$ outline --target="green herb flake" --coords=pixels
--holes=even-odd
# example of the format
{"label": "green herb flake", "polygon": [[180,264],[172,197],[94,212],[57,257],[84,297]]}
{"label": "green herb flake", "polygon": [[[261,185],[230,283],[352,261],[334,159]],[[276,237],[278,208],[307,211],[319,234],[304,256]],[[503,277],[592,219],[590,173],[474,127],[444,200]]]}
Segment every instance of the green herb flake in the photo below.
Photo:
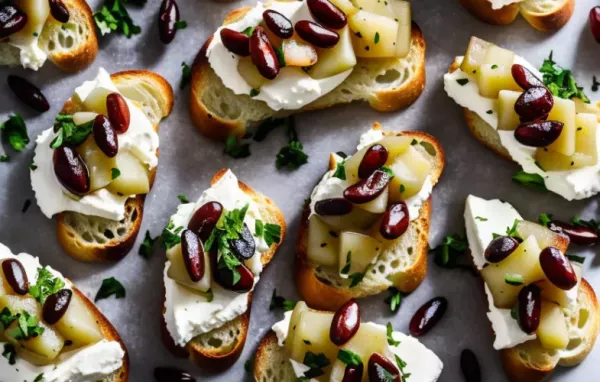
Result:
{"label": "green herb flake", "polygon": [[365,275],[365,273],[357,272],[354,273],[348,276],[349,281],[350,279],[350,283],[349,287],[352,288],[356,286],[361,283]]}
{"label": "green herb flake", "polygon": [[324,353],[320,353],[316,354],[311,351],[306,352],[304,357],[303,364],[309,367],[310,369],[304,373],[304,377],[310,378],[314,378],[323,375],[324,373],[322,369],[330,365],[330,361],[325,355]]}
{"label": "green herb flake", "polygon": [[16,351],[15,347],[11,344],[4,344],[4,350],[2,354],[2,356],[8,360],[9,361],[9,365],[14,365],[16,362]]}
{"label": "green herb flake", "polygon": [[251,97],[255,97],[259,95],[260,93],[260,91],[256,89],[251,89],[249,93],[250,98]]}
{"label": "green herb flake", "polygon": [[191,203],[185,194],[180,194],[177,196],[180,202],[180,203],[185,204]]}
{"label": "green herb flake", "polygon": [[51,149],[55,149],[63,145],[67,145],[75,147],[83,143],[92,132],[94,120],[85,123],[80,125],[76,125],[73,120],[73,116],[66,114],[57,114],[53,128],[55,133],[57,134],[50,144]]}
{"label": "green herb flake", "polygon": [[494,70],[498,68],[498,65],[494,64],[491,66],[492,71],[493,70]]}
{"label": "green herb flake", "polygon": [[566,256],[570,261],[575,263],[582,264],[584,263],[585,259],[584,257],[575,255],[567,254]]}
{"label": "green herb flake", "polygon": [[38,269],[37,278],[36,284],[30,287],[29,293],[42,305],[43,305],[47,297],[57,292],[63,288],[65,284],[61,278],[56,277],[45,267]]}
{"label": "green herb flake", "polygon": [[182,61],[181,66],[181,77],[179,87],[181,89],[183,89],[189,85],[191,81],[191,69],[189,65]]}
{"label": "green herb flake", "polygon": [[488,221],[488,219],[480,216],[476,216],[475,219],[476,220],[482,221],[483,222]]}
{"label": "green herb flake", "polygon": [[406,382],[411,375],[411,373],[406,373],[404,369],[407,365],[407,363],[403,360],[396,354],[394,354],[395,360],[398,367],[402,376],[402,381]]}
{"label": "green herb flake", "polygon": [[274,289],[273,292],[270,304],[269,305],[269,310],[282,309],[285,311],[289,311],[293,310],[296,304],[296,302],[287,299],[282,296],[278,295],[277,294],[276,289]]}
{"label": "green herb flake", "polygon": [[42,382],[44,377],[44,373],[40,373],[42,374],[37,375],[35,379],[34,378],[33,382]]}
{"label": "green herb flake", "polygon": [[434,261],[439,267],[450,269],[464,269],[472,272],[473,269],[465,255],[466,252],[469,247],[468,239],[463,235],[454,234],[444,237],[442,244],[432,250],[434,254]]}
{"label": "green herb flake", "polygon": [[[141,33],[141,28],[133,22],[128,12],[122,3],[129,3],[129,1],[111,0],[104,0],[102,8],[93,14],[93,18],[98,28],[103,36],[115,32],[121,33],[128,38]],[[142,4],[138,0],[135,4]]]}
{"label": "green herb flake", "polygon": [[374,38],[374,43],[377,44],[380,42],[380,36],[379,32],[376,32]]}
{"label": "green herb flake", "polygon": [[543,82],[553,95],[565,99],[579,98],[586,103],[590,103],[589,98],[584,93],[582,87],[576,86],[578,85],[570,70],[565,69],[558,65],[553,59],[552,51],[548,57],[543,63],[539,71],[543,74]]}
{"label": "green herb flake", "polygon": [[340,349],[337,355],[337,359],[344,363],[344,364],[349,365],[357,366],[362,365],[362,361],[360,355],[349,350],[344,349]]}
{"label": "green herb flake", "polygon": [[23,150],[27,145],[30,141],[27,131],[26,125],[22,117],[18,114],[14,114],[9,116],[8,120],[1,124],[0,125],[0,130],[3,142],[10,144],[14,150],[19,152]]}
{"label": "green herb flake", "polygon": [[547,191],[547,189],[544,182],[544,178],[538,174],[527,173],[523,171],[520,171],[513,175],[512,180],[523,185],[531,188],[537,191],[543,192]]}
{"label": "green herb flake", "polygon": [[187,27],[188,26],[186,21],[184,20],[179,20],[181,21],[177,21],[174,25],[175,29],[178,30],[186,29]]}
{"label": "green herb flake", "polygon": [[255,27],[248,27],[242,31],[242,33],[249,37],[251,36],[254,31]]}
{"label": "green herb flake", "polygon": [[538,220],[540,224],[546,227],[548,227],[552,220],[552,214],[549,214],[543,213],[538,216]]}
{"label": "green herb flake", "polygon": [[159,238],[159,237],[152,238],[149,230],[147,230],[143,241],[139,248],[138,253],[141,256],[146,259],[149,259],[152,253],[152,250],[154,245]]}
{"label": "green herb flake", "polygon": [[456,79],[456,81],[459,85],[463,86],[467,84],[469,81],[469,79],[465,78],[461,78],[463,79]]}
{"label": "green herb flake", "polygon": [[29,165],[29,169],[33,171],[34,171],[39,167],[32,161]]}
{"label": "green herb flake", "polygon": [[589,228],[593,230],[597,233],[600,234],[600,222],[596,221],[595,219],[585,220],[578,216],[574,216],[570,221],[574,225],[582,227]]}
{"label": "green herb flake", "polygon": [[525,281],[523,276],[519,274],[506,274],[504,278],[506,284],[508,284],[514,286],[518,286],[523,285]]}
{"label": "green herb flake", "polygon": [[253,370],[254,362],[252,358],[247,360],[246,360],[244,364],[244,368],[247,373],[252,374]]}
{"label": "green herb flake", "polygon": [[346,275],[349,273],[351,266],[351,251],[348,251],[346,258],[346,262],[340,273]]}
{"label": "green herb flake", "polygon": [[126,291],[122,284],[118,280],[113,277],[103,280],[101,286],[96,295],[94,301],[96,302],[102,299],[105,299],[113,295],[114,295],[116,299],[120,299],[126,297]]}
{"label": "green herb flake", "polygon": [[285,168],[292,169],[297,169],[308,162],[308,155],[303,151],[303,147],[298,138],[292,117],[287,117],[284,124],[289,138],[288,145],[280,149],[279,153],[276,156],[276,168],[279,169]]}
{"label": "green herb flake", "polygon": [[284,50],[283,51],[283,46],[277,47],[275,45],[274,49],[280,68],[282,68],[286,66]]}
{"label": "green herb flake", "polygon": [[389,295],[384,301],[385,303],[389,305],[389,308],[391,312],[395,313],[399,310],[402,300],[402,294],[398,289],[394,287],[391,287],[388,289]]}
{"label": "green herb flake", "polygon": [[258,237],[263,237],[264,233],[264,223],[262,222],[263,221],[258,219],[256,220],[255,221],[255,236]]}
{"label": "green herb flake", "polygon": [[332,176],[342,180],[346,180],[345,161],[344,159],[343,161],[337,162],[335,171],[334,172]]}
{"label": "green herb flake", "polygon": [[519,232],[518,231],[518,226],[519,220],[515,219],[512,226],[511,227],[507,227],[506,234],[508,236],[516,239],[519,241],[523,241],[523,239]]}
{"label": "green herb flake", "polygon": [[8,162],[10,158],[9,156],[5,155],[0,155],[0,162]]}
{"label": "green herb flake", "polygon": [[119,177],[121,174],[120,170],[117,168],[112,168],[111,170],[111,174],[112,180],[113,180]]}
{"label": "green herb flake", "polygon": [[393,328],[391,323],[389,321],[386,326],[387,337],[387,341],[390,346],[398,346],[400,343],[400,341],[395,340],[393,337]]}
{"label": "green herb flake", "polygon": [[404,193],[406,189],[404,185],[402,183],[400,186],[400,193]]}
{"label": "green herb flake", "polygon": [[379,170],[385,173],[390,176],[390,179],[394,177],[394,173],[391,168],[384,166],[379,169]]}
{"label": "green herb flake", "polygon": [[279,244],[281,240],[281,226],[277,224],[267,223],[264,226],[264,234],[263,236],[267,245],[269,247],[273,244]]}
{"label": "green herb flake", "polygon": [[249,143],[242,143],[238,137],[234,136],[231,136],[226,139],[224,153],[233,158],[238,159],[245,158],[251,155],[249,148]]}

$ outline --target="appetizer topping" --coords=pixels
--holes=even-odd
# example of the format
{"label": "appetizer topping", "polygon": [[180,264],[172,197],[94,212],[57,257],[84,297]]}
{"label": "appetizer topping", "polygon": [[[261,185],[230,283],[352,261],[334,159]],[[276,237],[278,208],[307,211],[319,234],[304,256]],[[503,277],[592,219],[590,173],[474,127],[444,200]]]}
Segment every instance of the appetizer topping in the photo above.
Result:
{"label": "appetizer topping", "polygon": [[224,266],[222,267],[217,265],[215,272],[215,281],[224,288],[239,293],[245,293],[251,291],[254,285],[254,275],[244,264],[240,263],[230,268]]}
{"label": "appetizer topping", "polygon": [[249,49],[252,61],[262,76],[268,79],[274,79],[279,74],[280,68],[280,64],[273,48],[263,28],[259,26],[254,29],[249,41]]}
{"label": "appetizer topping", "polygon": [[296,23],[295,28],[296,33],[304,40],[313,45],[320,48],[331,48],[337,44],[340,39],[339,34],[324,27],[314,22],[306,20],[301,20]]}
{"label": "appetizer topping", "polygon": [[536,87],[545,87],[545,84],[533,73],[528,69],[522,65],[518,64],[513,64],[511,68],[511,73],[515,81],[522,89],[527,90]]}
{"label": "appetizer topping", "polygon": [[352,212],[353,206],[351,202],[343,198],[332,198],[330,199],[326,199],[320,200],[315,203],[315,211],[318,215],[325,216],[339,216],[346,215]]}
{"label": "appetizer topping", "polygon": [[381,354],[377,353],[373,353],[370,357],[368,363],[368,376],[370,382],[402,382],[402,377],[398,369],[393,362]]}
{"label": "appetizer topping", "polygon": [[70,13],[68,9],[65,5],[62,0],[49,0],[50,12],[53,17],[58,21],[64,24],[68,22],[70,18]]}
{"label": "appetizer topping", "polygon": [[531,87],[522,93],[517,100],[514,107],[515,111],[519,116],[522,122],[527,122],[546,118],[554,105],[554,100],[552,95],[546,87]]}
{"label": "appetizer topping", "polygon": [[223,212],[223,207],[221,203],[214,201],[203,204],[195,213],[188,224],[187,228],[191,230],[197,234],[203,242],[206,242],[210,236],[213,230],[216,226]]}
{"label": "appetizer topping", "polygon": [[329,335],[331,342],[338,346],[341,346],[348,342],[356,333],[359,329],[360,323],[360,312],[358,304],[353,300],[349,300],[337,310],[332,319]]}
{"label": "appetizer topping", "polygon": [[508,236],[501,236],[492,240],[484,252],[484,256],[487,261],[491,263],[499,263],[510,255],[516,250],[520,243],[515,238]]}
{"label": "appetizer topping", "polygon": [[364,371],[364,367],[362,363],[362,362],[357,365],[351,364],[347,364],[345,368],[342,380],[342,382],[359,382],[362,380],[362,376]]}
{"label": "appetizer topping", "polygon": [[120,134],[126,133],[130,126],[130,120],[131,120],[129,108],[123,96],[118,93],[111,93],[106,96],[106,108],[108,117],[116,132]]}
{"label": "appetizer topping", "polygon": [[252,234],[246,223],[243,223],[243,227],[237,238],[233,239],[229,239],[229,245],[231,250],[236,256],[242,260],[247,260],[253,257],[255,252],[256,245]]}
{"label": "appetizer topping", "polygon": [[[141,34],[141,27],[135,24],[124,5],[125,4],[130,4],[131,2],[119,0],[104,0],[103,3],[102,8],[94,13],[93,16],[95,22],[102,35],[103,36],[112,32],[115,31],[124,35],[129,38],[133,35]],[[145,4],[141,2],[136,3],[139,5]]]}
{"label": "appetizer topping", "polygon": [[431,330],[439,321],[443,316],[447,308],[448,303],[446,298],[442,297],[436,297],[427,302],[418,309],[413,316],[409,324],[409,330],[411,334],[416,337],[422,336]]}
{"label": "appetizer topping", "polygon": [[[2,262],[2,268],[4,279],[9,285],[16,294],[21,295],[26,295],[29,291],[29,283],[27,275],[23,266],[18,260],[14,259],[9,259]],[[8,290],[4,291],[8,293]]]}
{"label": "appetizer topping", "polygon": [[223,28],[220,32],[220,36],[223,44],[229,51],[240,56],[245,57],[250,55],[250,37],[243,33],[235,31],[231,29],[227,28]]}
{"label": "appetizer topping", "polygon": [[590,27],[592,34],[596,40],[596,41],[600,43],[600,6],[595,6],[597,7],[593,7],[590,11],[589,17],[590,23]]}
{"label": "appetizer topping", "polygon": [[527,122],[521,123],[515,131],[515,139],[520,143],[527,146],[536,147],[545,147],[556,141],[560,136],[564,126],[563,123],[556,121],[535,121],[531,122]]}
{"label": "appetizer topping", "polygon": [[21,101],[31,107],[40,112],[46,112],[50,107],[46,98],[40,90],[40,89],[27,80],[21,77],[13,75],[9,75],[7,78],[7,82],[10,88]]}
{"label": "appetizer topping", "polygon": [[568,236],[571,242],[580,245],[595,245],[598,241],[598,234],[595,229],[585,225],[577,225],[553,219],[544,223],[549,229],[555,232],[564,234]]}
{"label": "appetizer topping", "polygon": [[274,10],[268,9],[263,14],[263,18],[266,25],[273,34],[278,37],[282,39],[288,39],[292,37],[294,33],[293,23],[286,17],[282,14]]}
{"label": "appetizer topping", "polygon": [[87,166],[84,162],[79,153],[70,147],[65,146],[61,146],[54,150],[53,157],[54,172],[63,187],[73,194],[80,196],[90,192],[90,178]]}
{"label": "appetizer topping", "polygon": [[386,190],[392,176],[388,173],[381,170],[377,170],[367,178],[360,181],[357,184],[350,186],[344,190],[344,197],[351,202],[357,204],[362,204],[370,202],[374,200]]}
{"label": "appetizer topping", "polygon": [[0,4],[0,39],[3,39],[21,30],[25,27],[28,19],[26,14],[13,5],[9,3]]}
{"label": "appetizer topping", "polygon": [[541,267],[548,280],[557,287],[564,290],[569,290],[576,286],[578,281],[577,276],[569,260],[558,248],[552,247],[548,247],[541,251],[539,259]]}
{"label": "appetizer topping", "polygon": [[522,330],[528,334],[534,333],[538,328],[540,322],[541,306],[542,305],[541,292],[540,288],[536,284],[531,284],[521,289],[518,295],[517,302],[517,320]]}
{"label": "appetizer topping", "polygon": [[387,149],[380,144],[375,144],[368,149],[365,153],[359,165],[358,170],[358,178],[363,179],[368,177],[375,171],[385,165],[388,159],[389,153]]}
{"label": "appetizer topping", "polygon": [[380,224],[379,232],[384,239],[389,240],[395,240],[405,233],[408,228],[410,221],[408,208],[405,202],[398,202],[390,205],[382,216]]}
{"label": "appetizer topping", "polygon": [[64,316],[66,312],[69,307],[72,297],[72,291],[67,289],[63,289],[49,296],[46,300],[43,305],[43,317],[47,324],[54,325]]}
{"label": "appetizer topping", "polygon": [[105,299],[109,297],[114,295],[116,299],[124,298],[126,295],[126,291],[120,281],[113,277],[109,277],[111,278],[103,279],[101,286],[98,291],[95,297],[94,301],[96,302],[101,299]]}
{"label": "appetizer topping", "polygon": [[204,249],[202,243],[197,235],[192,231],[188,229],[182,231],[181,242],[181,249],[185,266],[185,267],[192,282],[197,282],[201,280],[205,272],[204,265]]}
{"label": "appetizer topping", "polygon": [[312,16],[320,23],[329,28],[336,29],[343,29],[347,24],[346,14],[336,6],[327,0],[307,0],[307,4]]}
{"label": "appetizer topping", "polygon": [[110,121],[106,116],[99,114],[94,120],[92,131],[95,142],[99,148],[106,156],[111,158],[116,156],[118,151],[118,139],[117,134]]}
{"label": "appetizer topping", "polygon": [[178,29],[178,24],[180,21],[180,14],[178,6],[175,0],[163,0],[160,7],[159,14],[159,21],[158,23],[160,40],[165,44],[169,44],[173,40]]}

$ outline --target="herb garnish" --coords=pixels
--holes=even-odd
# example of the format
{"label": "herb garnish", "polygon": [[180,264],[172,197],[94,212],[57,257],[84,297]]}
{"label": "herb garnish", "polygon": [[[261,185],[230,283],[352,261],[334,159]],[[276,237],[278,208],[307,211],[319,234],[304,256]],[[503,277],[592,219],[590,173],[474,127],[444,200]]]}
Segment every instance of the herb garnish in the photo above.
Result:
{"label": "herb garnish", "polygon": [[37,317],[33,315],[26,311],[24,311],[17,314],[17,327],[10,331],[11,332],[6,334],[16,340],[23,341],[37,337],[44,333],[45,329],[39,325],[39,321]]}
{"label": "herb garnish", "polygon": [[163,230],[161,236],[162,241],[166,249],[169,249],[180,243],[181,241],[179,234],[184,227],[179,227],[175,228],[174,224],[171,220],[167,225]]}
{"label": "herb garnish", "polygon": [[406,362],[401,359],[398,355],[394,354],[395,360],[398,367],[402,376],[402,381],[407,381],[408,379],[411,375],[411,373],[406,373],[403,369],[407,366]]}
{"label": "herb garnish", "polygon": [[541,175],[537,174],[528,173],[523,171],[520,171],[513,175],[512,180],[523,185],[530,187],[536,190],[541,192],[543,191],[547,191],[544,181],[544,179]]}
{"label": "herb garnish", "polygon": [[283,46],[279,47],[273,47],[280,66],[280,68],[282,68],[286,66],[284,50],[283,51]]}
{"label": "herb garnish", "polygon": [[386,326],[387,337],[387,341],[390,346],[398,346],[400,343],[400,341],[394,340],[393,335],[393,328],[391,323],[389,321]]}
{"label": "herb garnish", "polygon": [[224,153],[235,159],[245,158],[250,156],[249,143],[242,143],[240,138],[236,136],[231,136],[226,139]]}
{"label": "herb garnish", "polygon": [[336,168],[332,176],[338,178],[342,180],[346,180],[345,165],[345,160],[336,163]]}
{"label": "herb garnish", "polygon": [[543,213],[538,216],[538,220],[540,224],[546,227],[548,227],[552,220],[552,214],[547,214]]}
{"label": "herb garnish", "polygon": [[54,127],[54,132],[58,134],[52,141],[50,146],[53,150],[63,145],[77,146],[84,142],[92,132],[94,120],[88,122],[81,125],[76,125],[73,121],[73,116],[65,114],[58,114],[55,120]]}
{"label": "herb garnish", "polygon": [[456,81],[459,85],[463,86],[467,84],[469,81],[469,79],[465,78],[461,78],[463,79],[457,79]]}
{"label": "herb garnish", "polygon": [[146,259],[150,259],[149,258],[152,253],[152,249],[155,243],[159,238],[159,237],[152,238],[149,230],[147,230],[143,241],[139,248],[138,253],[141,256]]}
{"label": "herb garnish", "polygon": [[567,254],[566,257],[572,262],[583,264],[585,260],[585,258],[581,256],[571,255],[572,254]]}
{"label": "herb garnish", "polygon": [[37,280],[36,284],[30,287],[29,292],[41,305],[43,305],[47,297],[57,292],[63,288],[65,284],[63,280],[58,277],[56,277],[45,267],[38,269]]}
{"label": "herb garnish", "polygon": [[358,366],[362,364],[362,361],[360,357],[357,353],[355,353],[350,350],[340,349],[337,355],[337,359],[343,362],[344,364]]}
{"label": "herb garnish", "polygon": [[284,126],[289,139],[288,146],[282,148],[276,156],[276,168],[279,169],[286,167],[289,169],[296,169],[308,162],[308,155],[303,151],[303,147],[299,140],[295,127],[294,119],[291,117],[287,117],[284,121]]}
{"label": "herb garnish", "polygon": [[277,295],[276,289],[274,289],[269,307],[269,310],[273,310],[276,309],[281,308],[285,311],[289,311],[294,309],[296,302],[287,299],[282,296]]}
{"label": "herb garnish", "polygon": [[469,246],[467,239],[465,236],[457,234],[453,234],[445,237],[441,245],[433,249],[434,255],[434,262],[439,266],[443,268],[456,269],[454,268],[463,269],[473,272],[474,271],[471,265],[467,263],[467,261],[464,256]]}
{"label": "herb garnish", "polygon": [[186,195],[184,194],[180,194],[177,196],[181,203],[184,204],[190,203],[190,202]]}
{"label": "herb garnish", "polygon": [[253,365],[254,363],[252,358],[248,359],[247,359],[244,364],[244,368],[247,373],[252,373],[253,369]]}
{"label": "herb garnish", "polygon": [[250,98],[251,97],[254,97],[260,94],[260,91],[256,89],[251,89],[249,93]]}
{"label": "herb garnish", "polygon": [[257,142],[262,142],[267,136],[271,131],[279,127],[284,126],[285,122],[284,119],[278,119],[268,118],[258,126],[255,132],[252,137],[253,140]]}
{"label": "herb garnish", "polygon": [[16,362],[16,350],[12,344],[4,344],[4,350],[2,354],[4,358],[8,359],[9,363],[9,365],[14,365]]}
{"label": "herb garnish", "polygon": [[475,219],[476,220],[482,221],[483,222],[488,221],[488,219],[480,216],[476,216]]}
{"label": "herb garnish", "polygon": [[175,22],[174,26],[176,30],[180,30],[188,28],[186,27],[188,26],[186,21],[184,20],[180,20],[176,22]]}
{"label": "herb garnish", "polygon": [[379,43],[380,39],[380,37],[379,32],[376,32],[374,38],[374,43],[377,44]]}
{"label": "herb garnish", "polygon": [[514,286],[518,286],[523,285],[525,281],[523,276],[519,274],[506,274],[504,278],[506,284],[508,284]]}
{"label": "herb garnish", "polygon": [[186,86],[190,84],[191,80],[191,69],[189,65],[182,61],[181,66],[181,72],[182,70],[181,77],[179,87],[180,89],[184,89]]}
{"label": "herb garnish", "polygon": [[44,373],[39,374],[36,378],[35,378],[33,382],[39,382],[43,381],[44,375]]}
{"label": "herb garnish", "polygon": [[121,174],[120,170],[117,168],[112,168],[111,171],[111,176],[112,180],[114,180],[120,176]]}
{"label": "herb garnish", "polygon": [[577,83],[570,70],[565,69],[561,67],[553,61],[553,53],[551,50],[549,58],[545,59],[539,71],[543,74],[543,81],[544,83],[554,96],[557,96],[564,99],[579,98],[586,103],[590,103],[589,98],[584,93],[582,87],[578,87]]}
{"label": "herb garnish", "polygon": [[365,275],[365,273],[357,272],[354,273],[348,276],[349,281],[350,279],[350,283],[349,287],[352,288],[358,285],[363,279]]}
{"label": "herb garnish", "polygon": [[398,289],[394,287],[391,287],[388,289],[389,295],[384,301],[385,303],[389,305],[389,308],[391,312],[395,313],[398,311],[402,301],[402,293]]}
{"label": "herb garnish", "polygon": [[124,287],[118,280],[113,277],[103,280],[102,284],[95,297],[94,301],[96,302],[101,299],[105,299],[113,295],[114,295],[116,299],[124,298],[126,296],[126,292]]}
{"label": "herb garnish", "polygon": [[93,17],[97,27],[103,36],[115,31],[121,33],[129,38],[133,35],[141,33],[141,28],[134,23],[123,4],[121,3],[132,3],[138,5],[143,5],[145,1],[119,0],[105,0],[102,8],[98,11],[94,12]]}
{"label": "herb garnish", "polygon": [[14,150],[19,152],[23,150],[30,141],[27,131],[26,125],[22,117],[18,114],[9,115],[9,119],[0,125],[0,130],[2,134],[2,141],[10,144]]}
{"label": "herb garnish", "polygon": [[597,79],[596,76],[593,76],[593,78],[591,90],[594,92],[598,91],[599,87],[600,87],[600,83]]}
{"label": "herb garnish", "polygon": [[600,233],[600,222],[596,221],[595,219],[585,220],[581,219],[579,216],[575,216],[569,221],[576,226],[578,226],[593,229],[596,233]]}
{"label": "herb garnish", "polygon": [[324,353],[320,353],[316,354],[309,351],[306,354],[302,363],[311,368],[304,373],[304,377],[309,378],[314,378],[323,375],[324,373],[322,369],[328,366],[330,363],[329,359],[326,357]]}
{"label": "herb garnish", "polygon": [[348,251],[346,258],[346,262],[340,273],[346,275],[349,273],[351,266],[351,251]]}

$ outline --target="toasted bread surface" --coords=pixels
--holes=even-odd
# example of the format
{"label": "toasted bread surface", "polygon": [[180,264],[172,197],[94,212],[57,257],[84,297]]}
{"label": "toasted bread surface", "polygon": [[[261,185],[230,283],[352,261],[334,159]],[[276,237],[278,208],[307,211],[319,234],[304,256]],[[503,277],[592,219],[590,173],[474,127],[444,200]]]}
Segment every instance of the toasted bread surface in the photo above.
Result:
{"label": "toasted bread surface", "polygon": [[280,347],[275,332],[269,330],[260,342],[256,352],[256,356],[254,360],[254,368],[253,373],[255,382],[279,382],[296,381],[297,378],[292,368],[287,355]]}

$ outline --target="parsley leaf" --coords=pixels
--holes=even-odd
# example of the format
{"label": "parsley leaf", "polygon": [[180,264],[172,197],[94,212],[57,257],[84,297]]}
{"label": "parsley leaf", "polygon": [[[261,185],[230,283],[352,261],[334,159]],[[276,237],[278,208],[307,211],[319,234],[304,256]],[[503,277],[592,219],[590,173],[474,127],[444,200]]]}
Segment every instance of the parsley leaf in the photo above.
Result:
{"label": "parsley leaf", "polygon": [[182,227],[175,228],[174,224],[171,220],[163,230],[161,236],[162,241],[166,249],[170,249],[181,242],[181,237],[177,234],[184,228]]}
{"label": "parsley leaf", "polygon": [[18,313],[17,315],[13,315],[8,307],[5,307],[0,313],[0,328],[3,331],[18,318]]}
{"label": "parsley leaf", "polygon": [[120,170],[117,168],[112,168],[111,171],[111,176],[112,180],[113,180],[119,177],[121,174]]}
{"label": "parsley leaf", "polygon": [[303,151],[303,147],[298,138],[293,118],[288,116],[284,121],[284,125],[289,138],[288,146],[281,148],[279,152],[276,156],[276,168],[279,169],[286,167],[289,169],[296,169],[308,162],[308,155]]}
{"label": "parsley leaf", "polygon": [[[118,32],[129,38],[133,35],[141,33],[141,28],[133,22],[126,9],[120,0],[105,0],[101,9],[93,14],[94,21],[103,36],[114,31]],[[134,4],[141,5],[142,1],[138,0]],[[129,3],[130,0],[123,0],[124,3]]]}
{"label": "parsley leaf", "polygon": [[186,195],[182,194],[180,194],[179,193],[178,198],[182,204],[185,204],[190,203],[190,202]]}
{"label": "parsley leaf", "polygon": [[2,354],[2,356],[8,360],[9,361],[9,365],[14,365],[16,362],[16,351],[15,347],[11,344],[4,344],[4,350]]}
{"label": "parsley leaf", "polygon": [[336,169],[332,176],[338,178],[342,180],[346,180],[345,165],[345,159],[344,161],[338,162],[336,165]]}
{"label": "parsley leaf", "polygon": [[251,37],[251,36],[254,31],[255,27],[248,27],[242,31],[242,33],[249,37]]}
{"label": "parsley leaf", "polygon": [[456,81],[459,85],[463,86],[467,84],[469,81],[469,79],[465,78],[460,78],[462,79],[457,79]]}
{"label": "parsley leaf", "polygon": [[274,46],[274,50],[279,64],[281,68],[285,67],[286,66],[285,57],[283,49],[283,46],[278,47]]}
{"label": "parsley leaf", "polygon": [[331,363],[324,353],[320,353],[316,354],[309,351],[305,355],[303,362],[305,365],[310,367],[310,369],[304,373],[304,377],[311,378],[317,377],[325,373],[321,370],[326,367]]}
{"label": "parsley leaf", "polygon": [[390,306],[389,307],[389,308],[391,312],[395,313],[398,311],[402,301],[402,294],[398,289],[394,287],[390,287],[387,291],[391,294],[383,301]]}
{"label": "parsley leaf", "polygon": [[81,125],[75,125],[72,115],[62,114],[58,114],[55,120],[54,127],[54,132],[58,134],[52,141],[50,146],[53,150],[63,145],[77,146],[84,142],[92,132],[94,120],[88,122]]}
{"label": "parsley leaf", "polygon": [[0,130],[2,134],[2,141],[10,144],[14,150],[19,152],[23,150],[30,141],[27,131],[26,125],[22,117],[18,114],[9,115],[9,119],[0,125]]}
{"label": "parsley leaf", "polygon": [[380,40],[380,36],[379,32],[376,32],[374,38],[374,44],[378,44]]}
{"label": "parsley leaf", "polygon": [[269,307],[269,310],[273,310],[276,309],[281,308],[285,311],[289,311],[294,309],[296,302],[287,299],[282,296],[277,295],[276,289],[274,289]]}
{"label": "parsley leaf", "polygon": [[578,216],[574,216],[570,221],[573,225],[583,227],[589,228],[593,230],[598,233],[600,233],[600,222],[599,222],[594,219],[588,220],[584,220],[582,219]]}
{"label": "parsley leaf", "polygon": [[116,299],[124,298],[126,296],[126,292],[124,287],[118,280],[113,277],[103,280],[102,284],[95,297],[94,301],[96,302],[101,299],[105,299],[113,295],[114,295]]}
{"label": "parsley leaf", "polygon": [[44,377],[44,373],[39,373],[41,374],[37,375],[33,382],[42,382]]}
{"label": "parsley leaf", "polygon": [[145,237],[142,243],[139,248],[138,253],[141,256],[146,259],[150,259],[149,258],[152,253],[152,249],[155,243],[159,238],[159,237],[152,238],[149,231],[147,230],[145,234]]}
{"label": "parsley leaf", "polygon": [[236,136],[231,136],[226,139],[224,152],[232,158],[237,159],[245,158],[251,155],[249,148],[249,143],[242,143],[240,139]]}
{"label": "parsley leaf", "polygon": [[47,297],[57,292],[63,288],[65,284],[63,280],[55,276],[45,267],[38,269],[37,279],[36,284],[30,287],[29,293],[42,305],[43,305]]}
{"label": "parsley leaf", "polygon": [[257,219],[255,222],[255,233],[256,237],[262,237],[264,234],[264,224],[262,221],[262,220]]}
{"label": "parsley leaf", "polygon": [[518,227],[518,222],[519,222],[516,218],[512,226],[511,227],[507,227],[506,234],[507,236],[512,237],[516,239],[521,242],[523,241],[523,239],[517,229]]}
{"label": "parsley leaf", "polygon": [[441,245],[433,249],[434,255],[434,262],[439,266],[443,268],[452,269],[458,268],[473,271],[472,267],[467,263],[468,261],[464,256],[469,246],[469,244],[465,236],[457,234],[453,234],[445,237]]}
{"label": "parsley leaf", "polygon": [[543,177],[538,174],[525,173],[524,171],[520,171],[513,175],[512,180],[516,182],[532,188],[536,190],[541,192],[543,191],[547,191],[544,181]]}
{"label": "parsley leaf", "polygon": [[24,311],[17,314],[17,326],[7,335],[17,340],[23,341],[27,340],[31,338],[35,338],[44,333],[45,329],[39,325],[39,321],[37,317],[33,315],[26,311]]}
{"label": "parsley leaf", "polygon": [[362,365],[362,361],[360,357],[357,353],[352,352],[351,350],[340,349],[337,355],[337,359],[343,362],[344,364],[357,366]]}
{"label": "parsley leaf", "polygon": [[191,69],[189,65],[188,66],[185,62],[181,62],[181,70],[182,72],[180,82],[180,86],[179,84],[180,89],[183,89],[190,84],[191,80]]}
{"label": "parsley leaf", "polygon": [[349,273],[351,266],[351,251],[348,251],[346,258],[346,262],[340,273],[346,275]]}
{"label": "parsley leaf", "polygon": [[549,58],[545,59],[539,71],[543,74],[543,81],[544,83],[554,96],[557,96],[564,99],[579,98],[586,103],[590,103],[589,98],[583,93],[583,87],[578,87],[577,83],[570,70],[565,69],[561,67],[553,61],[553,55],[551,51]]}
{"label": "parsley leaf", "polygon": [[398,346],[400,343],[400,341],[398,341],[394,340],[393,335],[393,328],[391,323],[389,321],[386,326],[387,337],[387,341],[390,346]]}
{"label": "parsley leaf", "polygon": [[538,220],[540,224],[546,227],[548,227],[552,220],[552,214],[547,214],[543,213],[538,216]]}
{"label": "parsley leaf", "polygon": [[280,243],[281,239],[281,228],[280,226],[276,224],[266,223],[264,226],[264,238],[266,243],[269,248],[272,244],[276,244]]}
{"label": "parsley leaf", "polygon": [[184,20],[179,20],[181,21],[177,21],[174,25],[175,29],[178,30],[186,29],[187,27],[188,26],[186,21]]}
{"label": "parsley leaf", "polygon": [[363,279],[366,273],[356,272],[348,276],[350,282],[350,286],[348,287],[352,288],[358,285]]}
{"label": "parsley leaf", "polygon": [[395,360],[398,367],[402,376],[402,381],[407,381],[411,374],[412,373],[406,373],[404,370],[404,369],[407,365],[405,361],[404,361],[396,354],[394,354]]}

